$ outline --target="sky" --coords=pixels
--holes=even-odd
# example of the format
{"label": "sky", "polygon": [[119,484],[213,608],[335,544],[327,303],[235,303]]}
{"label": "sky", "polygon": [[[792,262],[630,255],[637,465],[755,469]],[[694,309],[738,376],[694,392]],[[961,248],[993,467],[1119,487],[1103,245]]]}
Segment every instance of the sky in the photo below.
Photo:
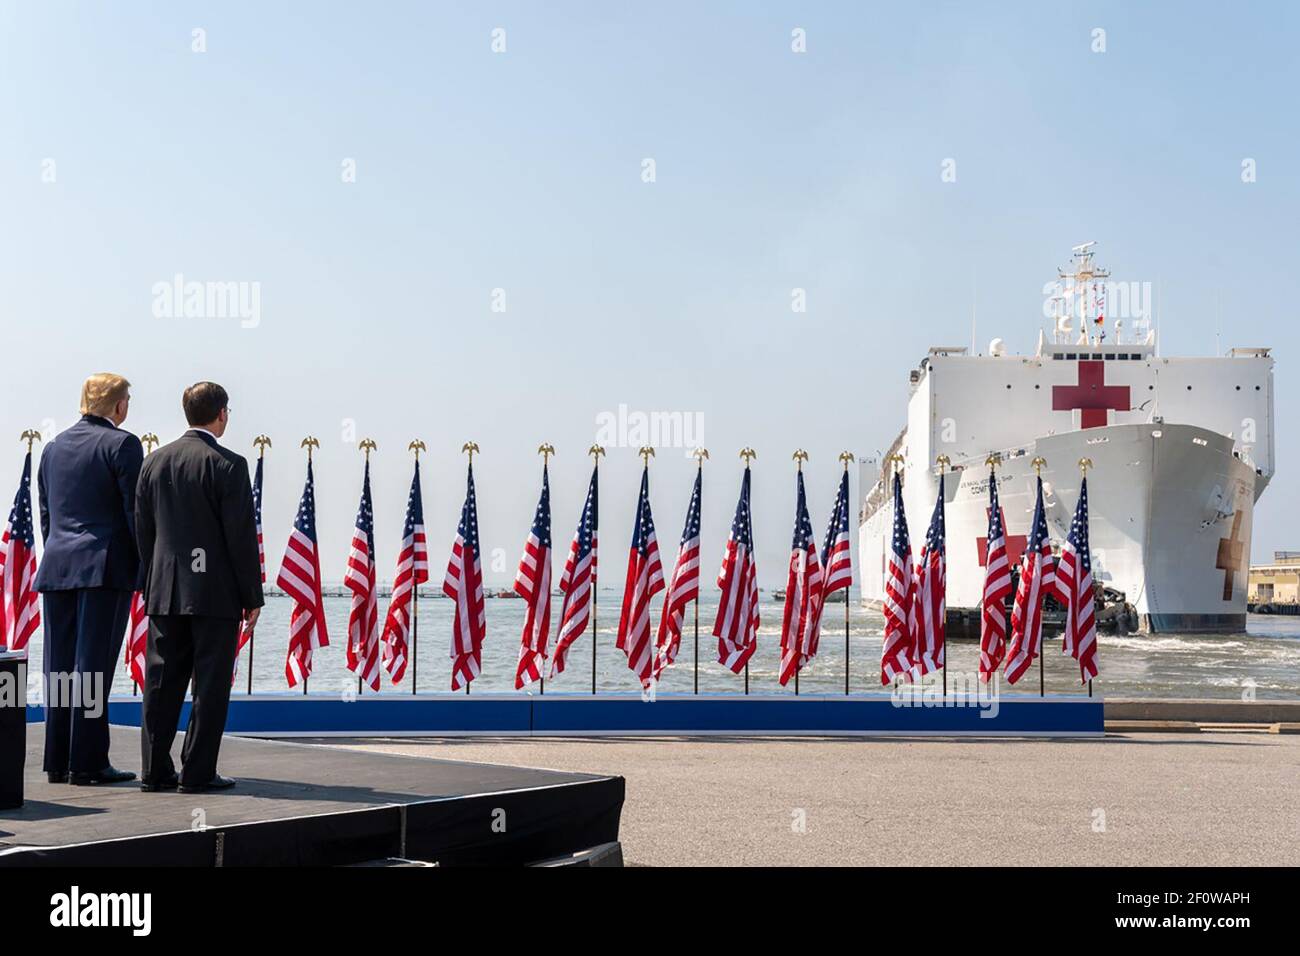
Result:
{"label": "sky", "polygon": [[[7,371],[0,408],[0,488],[18,476],[22,429],[62,430],[76,420],[80,382],[95,370],[119,371],[134,383],[128,429],[174,439],[184,428],[179,395],[194,380],[221,381],[232,395],[228,445],[251,455],[254,435],[269,434],[264,523],[269,563],[276,568],[304,480],[303,436],[315,435],[318,523],[326,579],[341,580],[361,483],[360,438],[371,437],[378,565],[390,577],[411,473],[410,440],[422,438],[426,527],[435,568],[451,547],[464,493],[464,441],[479,443],[475,467],[487,581],[504,586],[514,575],[540,490],[539,443],[550,442],[555,548],[567,548],[583,501],[597,426],[620,413],[681,413],[711,457],[705,466],[703,538],[706,568],[721,556],[740,483],[739,449],[754,447],[754,521],[761,583],[783,583],[793,524],[793,450],[806,448],[809,507],[820,538],[840,473],[839,451],[868,455],[887,446],[903,423],[908,374],[932,344],[957,344],[1003,337],[1012,351],[1032,352],[1042,323],[1043,287],[1076,243],[1093,239],[1115,278],[1160,283],[1162,354],[1204,355],[1239,344],[1275,349],[1278,477],[1258,506],[1253,557],[1300,547],[1300,523],[1286,491],[1298,462],[1287,409],[1295,407],[1295,302],[1300,300],[1296,8],[1288,3],[545,3],[2,3],[0,10],[0,307]],[[637,449],[608,442],[601,484],[604,583],[620,581],[637,500]],[[651,500],[666,564],[680,535],[695,465],[682,447],[661,447],[651,466]],[[192,315],[161,292],[180,276],[185,282],[236,283],[258,308]]]}

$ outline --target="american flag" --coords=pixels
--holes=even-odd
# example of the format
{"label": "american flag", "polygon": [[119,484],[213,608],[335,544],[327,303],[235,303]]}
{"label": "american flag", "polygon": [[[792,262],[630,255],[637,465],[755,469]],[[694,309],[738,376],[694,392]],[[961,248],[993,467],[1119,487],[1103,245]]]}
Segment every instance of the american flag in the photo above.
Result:
{"label": "american flag", "polygon": [[837,590],[851,587],[852,575],[849,512],[849,477],[846,469],[841,479],[834,507],[828,526],[821,557],[825,578],[823,592],[826,596]]}
{"label": "american flag", "polygon": [[133,594],[130,606],[128,628],[125,644],[124,662],[131,680],[138,686],[142,688],[144,684],[148,628],[148,619],[141,591],[137,591]]}
{"label": "american flag", "polygon": [[801,469],[798,473],[794,529],[783,613],[779,683],[784,686],[816,655],[823,589],[823,571],[807,507],[804,478]]}
{"label": "american flag", "polygon": [[[262,583],[266,582],[266,567],[263,537],[262,512],[263,480],[263,457],[259,455],[257,462],[252,489],[254,508],[254,517],[258,546],[260,572]],[[238,640],[234,670],[232,674],[232,683],[237,675],[239,655],[251,637],[251,632],[241,623]],[[143,654],[144,648],[143,643],[139,651]]]}
{"label": "american flag", "polygon": [[485,633],[485,616],[476,501],[471,463],[468,469],[467,490],[457,534],[443,584],[443,592],[455,601],[454,629],[450,649],[452,664],[451,690],[455,691],[467,686],[480,674],[482,645]]}
{"label": "american flag", "polygon": [[747,464],[742,480],[741,490],[717,583],[722,592],[713,634],[719,639],[719,663],[738,674],[742,672],[755,650],[760,617],[756,564],[754,552],[750,502],[751,494],[751,471]]}
{"label": "american flag", "polygon": [[526,541],[514,585],[514,591],[527,602],[528,610],[521,635],[521,644],[515,683],[516,689],[522,689],[525,685],[542,679],[547,655],[551,610],[551,560],[552,556],[551,517],[548,469],[544,463],[542,489],[531,530]]}
{"label": "american flag", "polygon": [[1066,611],[1063,650],[1079,662],[1082,683],[1086,683],[1097,676],[1094,584],[1091,569],[1086,476],[1081,485],[1080,494],[1069,534],[1056,567],[1055,592]]}
{"label": "american flag", "polygon": [[395,685],[402,680],[408,661],[408,638],[411,628],[411,604],[415,588],[428,580],[428,556],[423,517],[419,463],[417,458],[410,489],[392,593],[381,638],[383,665]]}
{"label": "american flag", "polygon": [[653,685],[655,648],[651,637],[650,610],[651,598],[665,586],[648,493],[648,466],[643,469],[633,536],[630,548],[625,587],[615,647],[624,651],[630,668],[639,678],[644,692]]}
{"label": "american flag", "polygon": [[321,578],[316,529],[313,468],[309,457],[305,486],[277,580],[278,584],[294,601],[290,625],[290,637],[285,669],[287,684],[291,687],[310,676],[314,650],[329,644],[321,591]]}
{"label": "american flag", "polygon": [[560,614],[560,625],[555,649],[551,659],[551,678],[563,672],[566,665],[568,651],[584,630],[590,617],[594,592],[597,581],[598,535],[598,466],[593,471],[584,505],[559,584],[564,597]]}
{"label": "american flag", "polygon": [[941,473],[937,500],[916,571],[915,628],[913,643],[914,678],[918,679],[945,666],[946,602],[946,543],[944,491],[945,479]]}
{"label": "american flag", "polygon": [[913,645],[916,616],[916,583],[910,541],[901,491],[901,476],[896,472],[894,476],[894,513],[893,536],[889,555],[883,612],[886,619],[881,664],[881,683],[886,686],[898,677],[911,675],[914,666]]}
{"label": "american flag", "polygon": [[347,666],[375,691],[380,689],[380,640],[378,619],[373,510],[371,493],[369,464],[367,459],[364,468],[363,486],[343,583],[352,593],[351,606],[348,625]]}
{"label": "american flag", "polygon": [[1014,684],[1021,678],[1041,651],[1043,598],[1054,589],[1054,563],[1046,525],[1041,476],[1037,480],[1037,498],[1031,530],[1021,562],[1020,577],[1012,612],[1012,635],[1007,654],[1005,675],[1009,683]]}
{"label": "american flag", "polygon": [[1007,552],[1004,516],[999,502],[996,473],[990,468],[988,523],[985,582],[983,591],[979,673],[980,680],[987,683],[1002,664],[1006,651],[1006,621],[1005,600],[1012,590],[1009,559]]}
{"label": "american flag", "polygon": [[657,650],[653,675],[657,681],[663,671],[674,663],[679,651],[685,607],[699,598],[699,564],[702,486],[702,467],[697,473],[676,560],[663,606],[656,642]]}
{"label": "american flag", "polygon": [[32,587],[37,569],[31,494],[31,471],[32,457],[29,449],[26,455],[18,489],[4,532],[0,537],[0,626],[0,646],[13,651],[22,651],[41,622],[38,594]]}

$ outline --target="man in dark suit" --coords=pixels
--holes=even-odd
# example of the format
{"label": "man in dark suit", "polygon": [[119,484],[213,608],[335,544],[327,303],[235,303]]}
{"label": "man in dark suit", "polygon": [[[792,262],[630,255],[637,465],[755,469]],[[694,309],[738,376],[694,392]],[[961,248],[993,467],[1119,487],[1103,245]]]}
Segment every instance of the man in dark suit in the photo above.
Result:
{"label": "man in dark suit", "polygon": [[[136,501],[136,525],[144,579],[143,593],[149,620],[142,716],[142,790],[197,792],[229,788],[235,781],[217,773],[217,759],[227,714],[240,622],[251,632],[264,601],[252,493],[246,459],[217,443],[227,427],[229,412],[227,392],[214,382],[200,382],[185,390],[182,403],[190,428],[182,437],[151,454],[141,470]],[[179,778],[170,754],[185,693],[192,679],[193,694]]]}
{"label": "man in dark suit", "polygon": [[118,375],[100,372],[83,384],[80,421],[58,435],[43,452],[38,472],[39,507],[44,550],[34,584],[43,597],[46,724],[44,767],[50,781],[81,785],[130,781],[136,776],[110,765],[107,699],[127,623],[131,593],[136,588],[139,562],[134,535],[134,496],[144,451],[136,436],[120,428],[128,413],[130,382]]}

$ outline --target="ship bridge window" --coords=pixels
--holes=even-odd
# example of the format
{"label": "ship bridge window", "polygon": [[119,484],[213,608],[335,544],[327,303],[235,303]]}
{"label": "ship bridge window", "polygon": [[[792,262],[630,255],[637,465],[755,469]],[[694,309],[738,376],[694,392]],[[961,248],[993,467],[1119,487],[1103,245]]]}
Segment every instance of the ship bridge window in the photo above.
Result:
{"label": "ship bridge window", "polygon": [[1077,353],[1067,353],[1064,357],[1068,360],[1074,360],[1078,358]]}
{"label": "ship bridge window", "polygon": [[1116,359],[1115,353],[1107,353],[1102,357],[1106,360],[1110,360],[1112,361]]}

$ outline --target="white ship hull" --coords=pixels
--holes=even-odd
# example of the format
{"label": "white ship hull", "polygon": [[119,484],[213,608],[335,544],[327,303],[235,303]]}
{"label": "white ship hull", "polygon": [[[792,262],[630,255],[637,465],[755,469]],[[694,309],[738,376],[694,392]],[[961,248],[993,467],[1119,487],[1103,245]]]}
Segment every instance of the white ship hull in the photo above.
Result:
{"label": "white ship hull", "polygon": [[[1033,457],[1041,456],[1050,463],[1043,470],[1045,505],[1051,539],[1058,544],[1067,536],[1080,485],[1077,461],[1086,456],[1094,462],[1089,475],[1090,531],[1095,577],[1107,586],[1123,592],[1139,614],[1143,629],[1161,631],[1244,630],[1247,574],[1254,503],[1267,480],[1233,454],[1233,440],[1198,426],[1162,424],[1113,425],[1046,436],[1015,450],[999,470],[999,493],[1011,542],[1016,554],[1029,530],[1034,503]],[[983,587],[982,544],[987,530],[988,470],[973,464],[945,477],[948,607],[978,608]],[[864,600],[877,603],[883,595],[885,562],[892,528],[892,507],[886,499],[859,527]],[[918,469],[905,484],[905,502],[914,550],[919,552],[937,493],[937,475]]]}

